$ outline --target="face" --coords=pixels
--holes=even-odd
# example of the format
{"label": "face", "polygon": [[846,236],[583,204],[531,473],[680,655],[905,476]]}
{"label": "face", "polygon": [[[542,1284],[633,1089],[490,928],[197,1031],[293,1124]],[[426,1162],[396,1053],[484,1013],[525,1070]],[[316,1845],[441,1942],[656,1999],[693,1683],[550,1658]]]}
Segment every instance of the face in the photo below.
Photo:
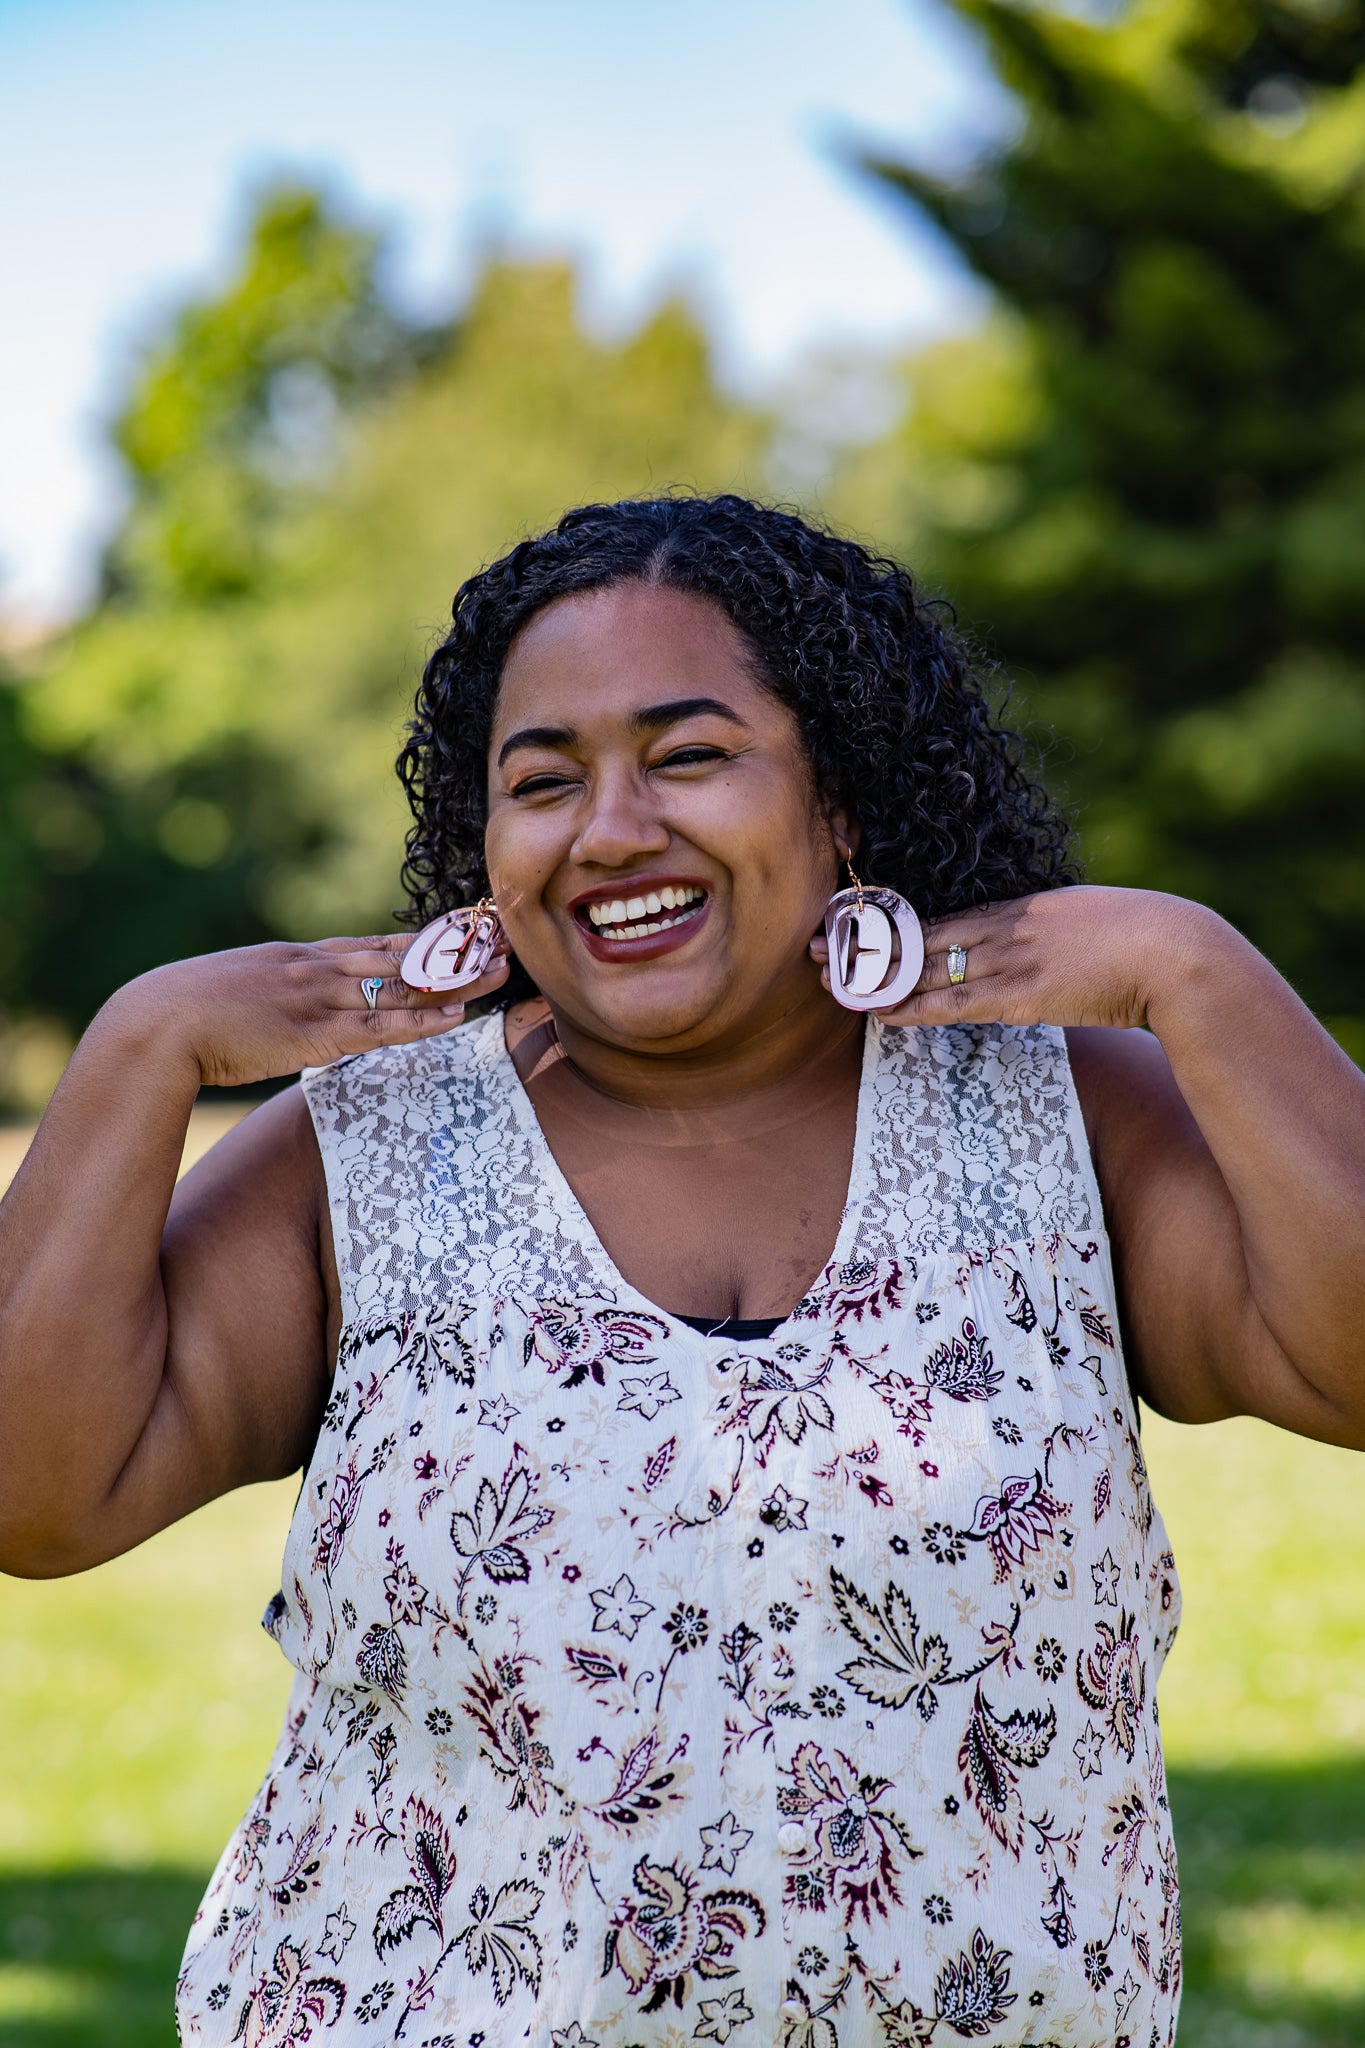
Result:
{"label": "face", "polygon": [[837,879],[839,817],[822,811],[795,718],[750,673],[741,639],[720,609],[696,595],[634,583],[554,602],[519,634],[504,668],[490,750],[486,864],[512,948],[564,1021],[614,1046],[657,1052],[690,1050],[762,1027],[799,1004],[830,1003],[806,949]]}

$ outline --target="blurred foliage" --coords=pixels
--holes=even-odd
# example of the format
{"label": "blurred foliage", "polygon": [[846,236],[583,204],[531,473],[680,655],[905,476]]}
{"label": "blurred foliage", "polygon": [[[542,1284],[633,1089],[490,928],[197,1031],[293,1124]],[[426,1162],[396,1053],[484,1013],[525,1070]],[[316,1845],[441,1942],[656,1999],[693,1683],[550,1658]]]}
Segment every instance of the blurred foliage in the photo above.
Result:
{"label": "blurred foliage", "polygon": [[880,188],[931,218],[994,294],[990,318],[887,374],[905,377],[904,417],[822,473],[821,377],[765,411],[719,390],[698,322],[673,303],[624,340],[593,337],[579,319],[570,267],[490,258],[455,318],[423,327],[392,304],[380,238],[318,191],[280,187],[260,194],[232,276],[174,316],[144,354],[111,431],[127,475],[128,509],[107,549],[99,601],[60,641],[0,672],[0,1107],[40,1100],[72,1035],[119,982],[166,958],[275,936],[388,927],[395,907],[405,810],[391,766],[418,671],[464,575],[574,502],[677,485],[793,493],[915,564],[1015,674],[1097,879],[1167,888],[1212,902],[1263,946],[1357,1055],[1365,1057],[1365,840],[1358,818],[1365,767],[1365,0],[1152,0],[1070,9],[1031,0],[948,0],[977,27],[1018,104],[1018,121],[998,149],[954,181],[879,156],[863,166]]}
{"label": "blurred foliage", "polygon": [[896,438],[850,464],[838,504],[926,571],[1015,673],[1037,728],[1057,736],[1052,775],[1073,801],[1094,878],[1169,889],[1211,902],[1262,945],[1360,1057],[1365,1049],[1365,370],[1365,11],[1358,0],[1151,0],[1082,12],[1002,0],[950,0],[979,30],[1018,107],[1018,125],[997,152],[950,181],[880,155],[864,162],[879,184],[931,219],[993,293],[996,312],[978,334],[945,342],[911,366],[911,404]]}
{"label": "blurred foliage", "polygon": [[[125,460],[131,502],[106,556],[102,595],[90,614],[0,696],[0,982],[11,1017],[46,1017],[74,1032],[121,981],[166,959],[275,936],[391,928],[406,813],[391,766],[423,657],[440,632],[457,582],[487,559],[579,500],[682,484],[761,490],[771,422],[718,393],[704,335],[683,306],[665,303],[635,335],[611,343],[583,331],[569,266],[489,261],[461,315],[443,328],[406,326],[381,293],[383,247],[312,191],[272,190],[259,203],[237,271],[220,294],[187,307],[145,357],[112,435]],[[10,1059],[9,1102],[34,1092],[17,1084]]]}

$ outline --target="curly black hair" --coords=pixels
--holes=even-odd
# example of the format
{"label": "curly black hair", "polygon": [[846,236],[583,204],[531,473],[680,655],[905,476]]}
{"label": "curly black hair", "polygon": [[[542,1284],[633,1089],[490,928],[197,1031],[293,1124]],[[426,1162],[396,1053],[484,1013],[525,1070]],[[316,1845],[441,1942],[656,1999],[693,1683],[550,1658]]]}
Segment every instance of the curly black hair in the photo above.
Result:
{"label": "curly black hair", "polygon": [[898,888],[926,918],[1075,881],[1066,823],[1028,763],[1021,740],[992,714],[990,670],[972,659],[943,601],[923,598],[905,567],[794,514],[734,496],[676,495],[583,506],[566,513],[552,530],[523,542],[459,587],[450,631],[427,662],[398,769],[414,815],[404,872],[413,923],[481,897],[489,888],[484,858],[487,757],[500,679],[512,641],[533,616],[557,598],[631,581],[696,593],[716,603],[746,642],[757,677],[795,714],[822,797],[841,803],[862,831],[857,864],[864,882]]}

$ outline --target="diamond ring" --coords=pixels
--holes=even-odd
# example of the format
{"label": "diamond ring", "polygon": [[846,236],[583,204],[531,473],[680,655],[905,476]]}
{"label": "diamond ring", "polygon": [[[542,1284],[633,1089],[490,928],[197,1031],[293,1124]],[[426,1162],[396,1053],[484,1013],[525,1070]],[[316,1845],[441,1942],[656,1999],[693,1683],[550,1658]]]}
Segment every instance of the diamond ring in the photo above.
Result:
{"label": "diamond ring", "polygon": [[949,982],[955,986],[965,982],[967,970],[967,950],[959,945],[954,944],[949,947],[947,958],[947,970]]}

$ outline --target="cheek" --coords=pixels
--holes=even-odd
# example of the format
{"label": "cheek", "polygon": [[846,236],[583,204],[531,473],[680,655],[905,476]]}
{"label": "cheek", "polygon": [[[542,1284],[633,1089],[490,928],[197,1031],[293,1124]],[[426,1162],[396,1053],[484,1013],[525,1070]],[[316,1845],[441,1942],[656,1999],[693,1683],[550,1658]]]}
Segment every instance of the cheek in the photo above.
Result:
{"label": "cheek", "polygon": [[725,859],[734,877],[737,907],[759,905],[766,923],[785,905],[795,922],[805,917],[815,902],[820,908],[836,883],[837,867],[826,822],[812,801],[807,786],[778,777],[771,789],[747,791],[744,805],[728,814]]}
{"label": "cheek", "polygon": [[507,921],[533,913],[543,889],[562,856],[560,839],[542,813],[519,812],[498,806],[490,816],[485,835],[485,861],[493,893]]}

